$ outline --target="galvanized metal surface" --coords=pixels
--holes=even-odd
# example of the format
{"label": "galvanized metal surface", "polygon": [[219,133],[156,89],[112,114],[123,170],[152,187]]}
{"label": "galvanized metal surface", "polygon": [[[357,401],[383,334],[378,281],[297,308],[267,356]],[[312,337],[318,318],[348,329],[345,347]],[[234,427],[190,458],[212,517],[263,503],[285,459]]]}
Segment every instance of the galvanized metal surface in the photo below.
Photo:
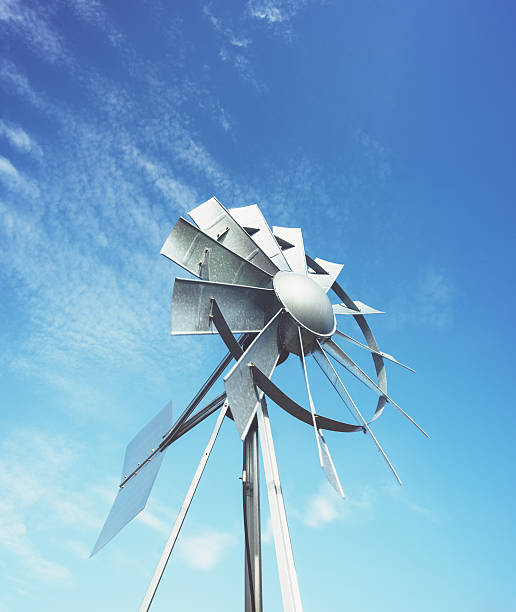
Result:
{"label": "galvanized metal surface", "polygon": [[198,334],[216,334],[217,330],[213,326],[210,319],[211,297],[215,298],[230,328],[234,333],[255,332],[261,331],[265,324],[280,307],[273,290],[239,285],[226,284],[192,279],[175,278],[171,315],[171,335]]}
{"label": "galvanized metal surface", "polygon": [[[344,498],[344,493],[333,461],[323,435],[318,426],[315,408],[310,388],[306,364],[303,350],[301,350],[300,359],[305,380],[307,393],[312,416],[313,426],[317,444],[320,464],[323,471],[327,479],[333,488]],[[302,348],[302,339],[300,329],[299,332],[299,341]]]}
{"label": "galvanized metal surface", "polygon": [[307,275],[307,271],[304,247],[302,232],[300,228],[290,228],[273,226],[273,233],[278,239],[283,240],[291,244],[291,247],[283,249],[283,253],[292,271],[299,274]]}
{"label": "galvanized metal surface", "polygon": [[301,326],[307,331],[318,337],[330,337],[336,329],[336,320],[328,297],[318,284],[305,275],[289,272],[278,272],[273,279],[273,288],[278,299],[288,313],[293,317],[296,324]]}
{"label": "galvanized metal surface", "polygon": [[276,265],[235,219],[216,198],[214,196],[188,213],[193,220],[202,230],[238,255],[273,275],[279,269]]}
{"label": "galvanized metal surface", "polygon": [[248,348],[224,379],[226,392],[233,417],[241,438],[244,439],[248,429],[254,417],[262,392],[257,395],[249,365],[252,362],[270,378],[280,354],[281,348],[279,344],[278,333],[281,309],[256,337]]}
{"label": "galvanized metal surface", "polygon": [[272,529],[279,575],[283,606],[284,612],[302,612],[302,605],[292,548],[285,509],[278,467],[275,452],[267,405],[263,396],[257,408],[257,416],[259,432],[268,497]]}
{"label": "galvanized metal surface", "polygon": [[360,314],[364,315],[373,314],[385,314],[384,312],[373,308],[368,306],[357,300],[355,300],[354,303],[358,309],[358,311],[351,308],[343,304],[337,304],[333,305],[333,310],[336,315],[355,315]]}
{"label": "galvanized metal surface", "polygon": [[327,273],[309,273],[308,276],[322,288],[326,292],[328,292],[339,275],[343,267],[343,264],[339,264],[323,260],[316,257],[315,262]]}
{"label": "galvanized metal surface", "polygon": [[255,418],[243,442],[243,471],[242,476],[244,523],[244,531],[246,536],[245,575],[245,612],[262,612],[262,579],[260,501],[259,464],[259,449],[257,421]]}
{"label": "galvanized metal surface", "polygon": [[[276,404],[292,416],[309,425],[313,426],[312,414],[289,397],[255,366],[251,366],[254,383]],[[316,422],[319,428],[325,430],[341,432],[347,432],[366,431],[362,425],[354,425],[332,419],[316,414]]]}
{"label": "galvanized metal surface", "polygon": [[319,342],[317,342],[317,347],[313,354],[316,361],[347,407],[354,416],[362,423],[370,437],[386,462],[400,485],[402,482],[392,464],[371,430],[368,423],[364,418],[352,399],[337,373],[333,365],[327,356]]}
{"label": "galvanized metal surface", "polygon": [[232,208],[228,211],[238,224],[249,232],[253,240],[280,270],[290,270],[288,263],[274,235],[257,204],[242,207]]}
{"label": "galvanized metal surface", "polygon": [[270,288],[272,283],[272,276],[266,272],[224,246],[181,217],[170,233],[161,250],[161,254],[173,261],[196,276],[201,278],[201,269],[205,260],[207,250],[209,253],[209,280],[218,282]]}
{"label": "galvanized metal surface", "polygon": [[163,551],[148,588],[143,601],[139,609],[140,612],[147,612],[149,609],[171,554],[198,485],[210,455],[219,431],[228,409],[228,404],[225,402],[219,413],[217,420],[206,447],[204,451],[185,498],[170,535]]}

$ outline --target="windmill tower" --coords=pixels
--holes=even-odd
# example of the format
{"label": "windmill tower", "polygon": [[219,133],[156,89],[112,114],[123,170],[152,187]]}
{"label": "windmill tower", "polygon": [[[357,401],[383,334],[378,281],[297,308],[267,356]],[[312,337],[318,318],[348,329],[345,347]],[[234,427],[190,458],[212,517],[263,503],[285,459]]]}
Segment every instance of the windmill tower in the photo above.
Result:
{"label": "windmill tower", "polygon": [[[299,420],[313,428],[320,465],[333,488],[343,497],[342,486],[323,434],[324,430],[340,432],[363,432],[371,439],[400,484],[401,480],[370,427],[390,404],[407,418],[427,437],[426,433],[387,394],[386,360],[405,367],[392,356],[381,351],[367,321],[368,316],[380,312],[356,300],[352,300],[337,281],[342,265],[310,257],[305,251],[300,228],[269,227],[257,205],[226,210],[215,197],[188,213],[195,224],[180,218],[165,241],[161,253],[194,275],[196,279],[176,278],[172,302],[171,335],[196,334],[218,334],[229,351],[177,420],[173,423],[171,403],[165,406],[131,442],[126,450],[119,491],[92,553],[96,553],[144,508],[168,446],[218,410],[217,419],[140,609],[148,611],[180,531],[221,426],[226,417],[232,419],[243,442],[243,519],[245,546],[245,612],[262,612],[259,447],[262,456],[283,605],[286,611],[302,611],[302,605],[292,550],[266,398]],[[355,419],[354,423],[331,419],[318,413],[311,392],[306,362],[312,356]],[[290,398],[271,379],[274,371],[291,353],[299,358],[306,387],[308,410]],[[350,373],[378,395],[376,410],[370,419],[366,420],[351,397],[335,366]],[[376,375],[374,380],[336,343],[335,338],[359,347],[371,353]],[[363,343],[337,329],[337,318],[346,316],[354,319],[364,338]],[[199,409],[207,393],[224,374],[224,392]],[[332,304],[327,295],[331,289],[340,302]]]}

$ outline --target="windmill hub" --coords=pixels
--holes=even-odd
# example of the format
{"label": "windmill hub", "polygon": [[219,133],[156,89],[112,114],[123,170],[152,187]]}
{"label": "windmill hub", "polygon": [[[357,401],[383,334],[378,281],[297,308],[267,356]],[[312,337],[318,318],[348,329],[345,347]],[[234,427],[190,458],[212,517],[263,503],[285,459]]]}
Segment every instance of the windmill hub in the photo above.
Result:
{"label": "windmill hub", "polygon": [[335,332],[336,322],[331,302],[322,288],[315,282],[305,275],[290,272],[280,271],[273,277],[273,288],[278,299],[288,314],[282,325],[282,337],[284,346],[291,352],[299,354],[298,326],[301,326],[305,353],[311,352],[315,339],[329,337]]}

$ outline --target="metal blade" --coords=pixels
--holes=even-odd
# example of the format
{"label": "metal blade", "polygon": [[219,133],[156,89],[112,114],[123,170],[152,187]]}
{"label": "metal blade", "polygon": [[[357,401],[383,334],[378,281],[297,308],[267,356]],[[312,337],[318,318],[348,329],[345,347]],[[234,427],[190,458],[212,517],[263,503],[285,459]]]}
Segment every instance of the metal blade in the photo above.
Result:
{"label": "metal blade", "polygon": [[203,268],[207,259],[207,254],[212,254],[209,258],[209,280],[224,283],[239,284],[257,287],[271,287],[272,281],[272,276],[243,258],[215,240],[181,217],[172,230],[162,248],[161,253],[199,278],[203,275]]}
{"label": "metal blade", "polygon": [[263,395],[262,391],[257,392],[249,365],[251,363],[255,364],[266,376],[270,377],[275,367],[281,351],[279,340],[279,324],[282,311],[281,309],[256,337],[238,361],[224,379],[226,392],[232,414],[241,437],[243,440],[254,417],[259,400]]}
{"label": "metal blade", "polygon": [[273,232],[276,237],[292,245],[292,246],[283,248],[283,253],[292,271],[296,273],[306,275],[307,271],[305,253],[301,228],[290,228],[273,226]]}
{"label": "metal blade", "polygon": [[279,269],[276,265],[235,219],[216,198],[213,197],[188,213],[189,215],[202,230],[238,255],[269,273],[274,274]]}
{"label": "metal blade", "polygon": [[392,404],[394,406],[417,428],[428,438],[429,438],[428,434],[400,407],[361,369],[337,344],[330,339],[324,343],[324,347],[329,354],[359,380],[368,387],[385,398],[387,402]]}
{"label": "metal blade", "polygon": [[344,498],[344,493],[336,470],[328,448],[323,435],[317,425],[315,408],[309,384],[305,358],[304,354],[301,331],[298,327],[298,334],[300,346],[300,357],[305,380],[308,397],[312,416],[313,424],[319,455],[320,464],[331,486]]}
{"label": "metal blade", "polygon": [[216,334],[217,330],[213,327],[210,316],[210,298],[215,298],[230,328],[233,333],[258,332],[262,330],[265,324],[280,307],[273,290],[239,285],[226,284],[200,280],[175,278],[171,314],[171,335],[194,334]]}
{"label": "metal blade", "polygon": [[[308,274],[309,278],[317,282],[324,291],[328,292],[339,275],[343,267],[343,264],[339,264],[323,260],[316,257],[315,261],[320,267],[320,269]],[[326,275],[319,270],[323,268],[326,273]]]}
{"label": "metal blade", "polygon": [[104,546],[129,522],[140,512],[144,509],[164,456],[164,452],[157,452],[146,464],[141,467],[127,483],[120,488],[101,532],[91,554],[93,555]]}
{"label": "metal blade", "polygon": [[341,331],[337,329],[335,333],[349,342],[366,350],[370,352],[378,355],[409,370],[415,373],[415,371],[411,368],[396,360],[393,356],[388,354],[381,351],[377,351],[373,349],[367,345],[363,344]]}
{"label": "metal blade", "polygon": [[384,311],[381,311],[368,306],[357,300],[355,300],[354,303],[357,307],[358,311],[350,308],[341,303],[333,305],[333,310],[336,315],[356,315],[379,314],[385,314]]}
{"label": "metal blade", "polygon": [[291,270],[279,245],[261,211],[257,204],[242,207],[232,208],[228,211],[241,227],[243,227],[249,233],[251,233],[252,239],[280,270]]}
{"label": "metal blade", "polygon": [[313,354],[316,361],[352,414],[363,424],[371,438],[401,486],[402,482],[383,449],[375,437],[366,421],[352,399],[337,373],[333,365],[328,358],[319,341],[316,341],[316,347]]}

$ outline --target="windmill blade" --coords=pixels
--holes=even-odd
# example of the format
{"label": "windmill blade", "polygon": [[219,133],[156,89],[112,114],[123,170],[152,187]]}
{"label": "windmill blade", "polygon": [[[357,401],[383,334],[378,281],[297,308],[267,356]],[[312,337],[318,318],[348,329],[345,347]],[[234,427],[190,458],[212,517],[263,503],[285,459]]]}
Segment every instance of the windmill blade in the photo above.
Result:
{"label": "windmill blade", "polygon": [[359,380],[368,387],[385,398],[387,402],[392,404],[394,406],[418,429],[428,438],[429,438],[428,434],[399,406],[360,368],[334,341],[330,339],[324,343],[324,347],[329,354]]}
{"label": "windmill blade", "polygon": [[163,437],[172,425],[172,404],[169,403],[136,435],[127,447],[124,460],[122,475],[122,483],[105,523],[92,552],[91,557],[112,539],[118,532],[140,512],[144,509],[165,453],[158,450]]}
{"label": "windmill blade", "polygon": [[215,240],[181,217],[170,233],[161,250],[161,254],[170,259],[199,278],[203,278],[217,282],[269,288],[272,283],[272,276]]}
{"label": "windmill blade", "polygon": [[354,315],[381,314],[385,314],[385,312],[373,308],[357,300],[353,302],[356,306],[358,310],[355,310],[347,306],[342,303],[333,305],[333,310],[336,315]]}
{"label": "windmill blade", "polygon": [[272,275],[279,269],[276,265],[235,219],[216,198],[214,196],[188,213],[197,225],[207,234],[246,260]]}
{"label": "windmill blade", "polygon": [[328,292],[339,275],[343,267],[343,264],[339,264],[323,260],[316,257],[315,262],[318,267],[313,273],[309,273],[308,276],[313,280],[318,283],[321,288],[326,292]]}
{"label": "windmill blade", "polygon": [[258,332],[262,330],[265,324],[280,307],[272,289],[268,289],[190,279],[175,278],[171,315],[171,335],[198,334],[215,334],[219,332],[212,326],[211,311],[211,299],[215,298],[230,328],[233,333]]}
{"label": "windmill blade", "polygon": [[273,226],[273,233],[282,248],[285,257],[291,270],[296,273],[306,275],[307,271],[305,253],[301,228],[290,228]]}
{"label": "windmill blade", "polygon": [[315,407],[313,401],[309,384],[302,340],[302,336],[300,328],[298,328],[298,334],[300,346],[300,357],[305,380],[308,398],[312,415],[313,427],[316,439],[319,455],[320,464],[327,479],[333,488],[344,498],[344,493],[329,450],[326,443],[323,435],[317,424]]}
{"label": "windmill blade", "polygon": [[313,354],[316,361],[347,407],[350,411],[362,424],[391,470],[401,486],[402,482],[392,464],[381,446],[372,432],[369,426],[352,399],[337,373],[333,365],[328,358],[318,340]]}
{"label": "windmill blade", "polygon": [[241,227],[243,227],[257,245],[271,260],[279,270],[291,270],[279,245],[261,211],[258,205],[254,204],[244,207],[232,208],[228,211]]}
{"label": "windmill blade", "polygon": [[416,371],[395,359],[392,355],[385,353],[381,351],[377,351],[373,349],[367,345],[363,344],[341,331],[337,329],[335,333],[349,342],[366,350],[370,352],[380,356],[394,363],[395,363],[414,373]]}
{"label": "windmill blade", "polygon": [[249,364],[254,363],[266,376],[270,377],[277,363],[281,350],[279,339],[279,326],[282,310],[279,310],[271,320],[257,336],[224,379],[225,388],[231,411],[240,436],[244,439],[256,412],[258,403],[263,395],[261,391],[257,394]]}

